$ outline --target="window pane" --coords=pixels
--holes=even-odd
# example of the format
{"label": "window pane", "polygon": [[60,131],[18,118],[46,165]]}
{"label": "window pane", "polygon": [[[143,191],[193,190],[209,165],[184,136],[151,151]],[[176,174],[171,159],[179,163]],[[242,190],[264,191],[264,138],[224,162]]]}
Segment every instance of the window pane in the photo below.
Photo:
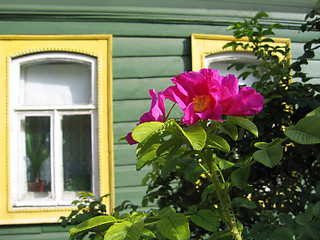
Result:
{"label": "window pane", "polygon": [[[242,73],[248,70],[250,70],[246,67],[244,67],[244,68],[240,70],[236,70],[234,67],[229,70],[228,71],[228,67],[233,63],[227,62],[211,62],[209,66],[209,68],[219,70],[219,74],[223,76],[225,76],[229,74],[232,74],[236,76],[237,77]],[[242,85],[251,86],[256,80],[255,76],[249,75],[244,81],[241,77],[241,79],[239,79],[239,84]],[[244,62],[240,62],[238,63],[242,63]]]}
{"label": "window pane", "polygon": [[91,115],[63,115],[63,162],[64,184],[64,191],[91,191],[92,183],[92,160],[91,137]]}
{"label": "window pane", "polygon": [[28,192],[51,192],[51,172],[50,149],[50,117],[46,116],[29,116],[25,118],[25,134],[27,170]]}
{"label": "window pane", "polygon": [[23,93],[24,98],[20,104],[28,106],[35,105],[61,105],[84,104],[90,104],[92,99],[91,92],[91,66],[87,63],[80,63],[57,61],[44,61],[41,63],[28,64],[22,67],[22,78],[24,81],[24,87],[22,86],[21,92]]}

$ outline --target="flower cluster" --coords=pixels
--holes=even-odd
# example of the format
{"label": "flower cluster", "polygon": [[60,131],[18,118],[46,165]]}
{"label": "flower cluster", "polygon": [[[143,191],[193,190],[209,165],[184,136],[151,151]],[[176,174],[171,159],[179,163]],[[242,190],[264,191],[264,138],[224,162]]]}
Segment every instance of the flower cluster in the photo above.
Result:
{"label": "flower cluster", "polygon": [[[174,85],[157,94],[154,89],[149,91],[152,101],[150,111],[141,116],[139,124],[144,122],[157,121],[161,122],[165,121],[165,111],[164,102],[165,98],[177,103],[184,113],[182,120],[186,125],[192,125],[199,121],[212,120],[222,121],[222,115],[237,116],[253,116],[262,110],[264,100],[263,96],[250,87],[242,87],[239,91],[239,81],[234,75],[220,76],[218,70],[206,69],[202,69],[198,72],[185,72],[173,78],[172,81]],[[132,139],[131,132],[126,137],[129,144],[138,143]]]}

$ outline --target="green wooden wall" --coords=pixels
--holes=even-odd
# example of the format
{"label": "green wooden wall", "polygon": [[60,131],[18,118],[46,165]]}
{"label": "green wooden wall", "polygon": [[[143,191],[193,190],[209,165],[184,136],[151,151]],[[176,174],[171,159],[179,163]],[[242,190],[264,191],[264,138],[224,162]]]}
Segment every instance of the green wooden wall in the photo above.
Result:
{"label": "green wooden wall", "polygon": [[[84,12],[85,1],[80,1],[81,6],[70,5],[65,8],[60,4],[71,4],[71,1],[56,1],[55,5],[41,5],[39,1],[33,0],[34,5],[23,5],[23,1],[16,0],[7,4],[0,3],[0,34],[113,34],[113,80],[114,138],[115,192],[116,204],[120,204],[124,200],[129,199],[139,205],[147,187],[141,185],[141,180],[148,170],[147,168],[139,172],[135,172],[135,147],[116,140],[133,129],[142,114],[150,109],[148,89],[155,88],[158,92],[171,85],[170,79],[182,72],[191,70],[191,49],[190,34],[195,33],[232,35],[226,29],[231,22],[241,21],[243,16],[253,16],[257,10],[275,9],[270,14],[271,18],[266,23],[280,22],[284,25],[283,29],[276,32],[278,38],[291,38],[292,56],[293,60],[303,53],[303,42],[317,36],[317,33],[300,33],[298,29],[303,20],[304,14],[311,2],[302,0],[286,1],[272,1],[268,3],[264,1],[255,1],[256,7],[248,0],[241,3],[247,3],[247,11],[240,11],[209,9],[190,9],[192,1],[187,0],[189,9],[155,8],[155,1],[152,9],[142,8],[119,8],[115,9],[106,5],[98,12],[99,6],[94,4]],[[53,224],[45,225],[0,226],[0,239],[48,239],[67,239],[67,231]],[[313,80],[320,82],[320,54],[304,68],[310,75],[317,79]],[[221,7],[227,9],[226,5],[222,5],[223,1],[216,1]],[[285,13],[278,13],[282,9]]]}

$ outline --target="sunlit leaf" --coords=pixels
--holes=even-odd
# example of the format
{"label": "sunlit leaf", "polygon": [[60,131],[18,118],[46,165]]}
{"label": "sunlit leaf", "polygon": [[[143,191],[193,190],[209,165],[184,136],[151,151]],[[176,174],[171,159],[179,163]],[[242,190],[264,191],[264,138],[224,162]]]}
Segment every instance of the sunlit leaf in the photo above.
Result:
{"label": "sunlit leaf", "polygon": [[73,239],[83,232],[93,230],[98,227],[105,227],[105,229],[108,229],[112,224],[116,222],[116,220],[113,216],[109,216],[103,215],[104,216],[99,216],[91,218],[81,223],[74,227],[69,230],[70,234],[70,239]]}
{"label": "sunlit leaf", "polygon": [[109,228],[105,234],[104,240],[139,240],[143,229],[144,225],[143,221],[138,222],[133,224],[133,223],[126,221],[123,222],[114,224],[114,225]]}
{"label": "sunlit leaf", "polygon": [[160,129],[164,124],[165,123],[154,121],[152,122],[148,122],[140,124],[133,130],[132,135],[133,139],[138,142],[140,142],[144,140],[150,135]]}
{"label": "sunlit leaf", "polygon": [[320,143],[320,117],[316,115],[317,113],[318,112],[314,112],[315,115],[306,117],[298,121],[296,125],[289,127],[285,130],[284,134],[293,141],[298,143],[301,144],[315,144]]}
{"label": "sunlit leaf", "polygon": [[218,230],[220,225],[219,219],[218,216],[211,211],[207,209],[203,209],[201,210],[200,210],[191,216],[191,221],[197,225],[208,231],[214,232]]}
{"label": "sunlit leaf", "polygon": [[188,222],[187,218],[181,213],[175,213],[166,218],[164,218],[159,221],[158,220],[157,227],[158,229],[162,235],[170,240],[185,240],[189,239],[190,235],[189,223]]}
{"label": "sunlit leaf", "polygon": [[197,123],[197,124],[192,125],[184,129],[183,133],[186,138],[187,138],[191,145],[194,150],[201,150],[205,145],[207,137],[207,135],[205,131],[202,127],[201,124]]}
{"label": "sunlit leaf", "polygon": [[209,136],[208,134],[207,142],[206,146],[210,148],[214,148],[216,149],[227,153],[230,152],[230,147],[227,141],[223,138],[217,135],[211,134]]}
{"label": "sunlit leaf", "polygon": [[230,122],[231,122],[245,129],[253,134],[257,137],[258,137],[258,130],[255,124],[247,118],[241,117],[233,117],[229,116],[228,118]]}

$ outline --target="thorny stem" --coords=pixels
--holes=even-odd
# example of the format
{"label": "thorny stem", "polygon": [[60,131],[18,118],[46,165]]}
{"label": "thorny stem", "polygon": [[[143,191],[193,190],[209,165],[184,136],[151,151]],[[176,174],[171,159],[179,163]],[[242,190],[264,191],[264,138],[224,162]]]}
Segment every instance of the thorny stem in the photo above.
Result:
{"label": "thorny stem", "polygon": [[[241,234],[238,229],[236,224],[236,220],[234,215],[232,211],[229,206],[229,196],[228,192],[222,189],[221,185],[221,181],[220,181],[217,173],[215,170],[211,160],[206,158],[205,154],[201,154],[202,158],[205,162],[209,169],[205,171],[207,175],[213,184],[216,190],[222,209],[223,215],[223,219],[222,219],[229,229],[236,240],[242,240]],[[202,169],[203,168],[205,167],[201,165]]]}

